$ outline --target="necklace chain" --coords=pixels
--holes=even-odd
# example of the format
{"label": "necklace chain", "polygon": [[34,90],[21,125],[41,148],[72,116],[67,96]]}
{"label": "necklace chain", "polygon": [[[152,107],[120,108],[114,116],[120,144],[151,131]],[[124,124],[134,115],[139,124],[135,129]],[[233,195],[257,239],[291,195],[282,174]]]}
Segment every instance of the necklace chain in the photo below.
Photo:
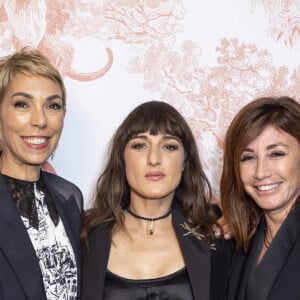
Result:
{"label": "necklace chain", "polygon": [[264,237],[264,244],[266,247],[268,249],[271,243],[271,242],[268,237],[267,234],[267,227],[265,228]]}
{"label": "necklace chain", "polygon": [[269,248],[270,244],[270,242],[268,238],[266,233],[265,232],[264,239],[264,246],[265,244],[266,248]]}

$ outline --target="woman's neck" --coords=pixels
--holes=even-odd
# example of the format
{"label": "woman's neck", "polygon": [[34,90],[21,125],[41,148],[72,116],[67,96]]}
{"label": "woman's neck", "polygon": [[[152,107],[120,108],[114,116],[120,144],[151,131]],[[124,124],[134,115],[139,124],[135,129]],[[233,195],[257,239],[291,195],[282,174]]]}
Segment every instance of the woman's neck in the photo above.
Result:
{"label": "woman's neck", "polygon": [[16,166],[12,166],[8,164],[2,162],[1,167],[1,173],[8,176],[18,179],[28,181],[36,181],[39,179],[40,175],[40,166],[24,166],[20,167]]}
{"label": "woman's neck", "polygon": [[264,214],[265,222],[266,222],[265,235],[268,239],[271,242],[283,223],[287,216],[290,211],[290,209],[286,209],[285,211],[278,213],[279,212],[273,213],[275,212],[266,213]]}
{"label": "woman's neck", "polygon": [[125,226],[128,228],[126,229],[135,228],[135,230],[141,229],[142,232],[145,232],[151,236],[166,226],[170,226],[171,222],[171,204],[169,201],[151,200],[145,201],[138,201],[140,202],[131,201],[126,211],[125,216]]}

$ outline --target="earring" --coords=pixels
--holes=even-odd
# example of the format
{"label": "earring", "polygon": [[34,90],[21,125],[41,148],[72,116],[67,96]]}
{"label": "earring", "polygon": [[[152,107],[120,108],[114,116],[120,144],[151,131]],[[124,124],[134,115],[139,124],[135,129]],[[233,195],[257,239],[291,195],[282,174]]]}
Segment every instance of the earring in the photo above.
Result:
{"label": "earring", "polygon": [[51,153],[53,154],[50,155],[50,160],[52,161],[54,157],[55,153],[55,151]]}

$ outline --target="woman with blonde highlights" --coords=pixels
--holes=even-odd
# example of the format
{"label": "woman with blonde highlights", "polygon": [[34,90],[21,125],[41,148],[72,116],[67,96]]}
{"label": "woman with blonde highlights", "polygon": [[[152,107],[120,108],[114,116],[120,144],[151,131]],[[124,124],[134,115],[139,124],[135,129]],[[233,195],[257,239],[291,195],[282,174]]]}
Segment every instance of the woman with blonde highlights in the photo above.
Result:
{"label": "woman with blonde highlights", "polygon": [[79,235],[83,200],[81,192],[77,186],[58,176],[44,171],[42,167],[55,150],[58,144],[63,127],[66,108],[66,95],[63,81],[58,71],[42,53],[37,50],[29,48],[24,48],[8,56],[0,59],[0,134],[1,146],[0,169],[0,197],[1,201],[0,222],[0,300],[74,300],[79,298],[80,277],[80,263],[81,257]]}

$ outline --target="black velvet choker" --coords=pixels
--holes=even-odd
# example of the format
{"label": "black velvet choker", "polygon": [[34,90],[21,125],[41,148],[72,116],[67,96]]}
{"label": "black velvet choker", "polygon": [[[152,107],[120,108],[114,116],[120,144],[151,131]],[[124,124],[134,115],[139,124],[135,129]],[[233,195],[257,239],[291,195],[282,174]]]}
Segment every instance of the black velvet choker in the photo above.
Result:
{"label": "black velvet choker", "polygon": [[[3,174],[2,175],[5,181],[14,201],[15,201],[17,210],[21,216],[25,217],[29,220],[29,224],[36,229],[38,229],[38,225],[39,223],[36,205],[34,190],[34,182],[16,179]],[[36,188],[45,195],[45,201],[51,218],[54,224],[57,225],[59,220],[58,214],[54,204],[44,183],[39,179],[36,183]]]}

